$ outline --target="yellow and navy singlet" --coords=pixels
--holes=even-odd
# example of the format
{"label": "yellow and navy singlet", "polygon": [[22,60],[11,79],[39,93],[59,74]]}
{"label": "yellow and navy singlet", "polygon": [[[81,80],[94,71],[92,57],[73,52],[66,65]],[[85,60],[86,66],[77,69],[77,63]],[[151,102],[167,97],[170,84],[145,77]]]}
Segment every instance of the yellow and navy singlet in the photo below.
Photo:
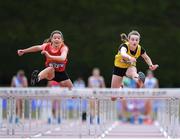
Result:
{"label": "yellow and navy singlet", "polygon": [[120,51],[122,47],[124,47],[128,50],[127,51],[126,53],[132,57],[136,58],[136,59],[140,56],[145,53],[145,49],[139,45],[137,47],[135,51],[131,51],[130,49],[129,42],[127,42],[122,44],[121,44],[118,50],[118,52],[115,56],[114,65],[116,67],[123,68],[127,68],[131,66],[136,66],[136,63],[130,63],[129,60],[122,57]]}

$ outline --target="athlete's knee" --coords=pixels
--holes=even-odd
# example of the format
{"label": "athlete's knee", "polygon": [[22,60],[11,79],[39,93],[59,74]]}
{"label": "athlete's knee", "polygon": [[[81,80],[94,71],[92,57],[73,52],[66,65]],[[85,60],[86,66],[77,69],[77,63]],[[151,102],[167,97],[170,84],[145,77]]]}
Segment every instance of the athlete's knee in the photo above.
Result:
{"label": "athlete's knee", "polygon": [[45,77],[49,80],[52,80],[55,76],[55,72],[54,68],[50,67],[48,67],[48,71],[49,70],[47,74],[47,77]]}
{"label": "athlete's knee", "polygon": [[45,78],[48,80],[53,80],[54,76],[49,76],[49,75]]}
{"label": "athlete's knee", "polygon": [[139,76],[137,73],[132,73],[134,74],[127,73],[126,76],[135,80],[137,80]]}
{"label": "athlete's knee", "polygon": [[52,80],[55,76],[55,74],[53,73],[48,73],[46,78],[48,79],[46,80]]}
{"label": "athlete's knee", "polygon": [[48,67],[48,70],[51,72],[55,72],[55,69],[52,67]]}

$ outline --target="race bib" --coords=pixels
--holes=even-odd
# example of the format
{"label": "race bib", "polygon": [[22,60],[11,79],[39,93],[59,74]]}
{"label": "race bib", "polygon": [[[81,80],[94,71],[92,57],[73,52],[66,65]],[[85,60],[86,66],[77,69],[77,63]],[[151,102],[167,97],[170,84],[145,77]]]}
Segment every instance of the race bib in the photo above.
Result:
{"label": "race bib", "polygon": [[62,63],[49,63],[49,66],[55,68],[63,68],[64,66],[64,64]]}
{"label": "race bib", "polygon": [[136,64],[136,62],[132,62],[128,60],[122,59],[121,62],[124,63],[134,65]]}

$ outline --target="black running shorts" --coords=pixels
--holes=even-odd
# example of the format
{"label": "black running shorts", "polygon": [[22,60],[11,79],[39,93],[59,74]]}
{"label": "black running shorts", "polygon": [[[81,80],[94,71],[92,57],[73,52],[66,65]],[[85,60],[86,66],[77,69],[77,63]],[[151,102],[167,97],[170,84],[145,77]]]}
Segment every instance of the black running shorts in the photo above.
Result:
{"label": "black running shorts", "polygon": [[52,80],[59,82],[69,79],[69,77],[67,73],[65,72],[67,71],[59,72],[55,71],[55,76]]}
{"label": "black running shorts", "polygon": [[124,76],[126,75],[127,68],[121,68],[114,66],[113,70],[113,74],[119,76],[123,77]]}

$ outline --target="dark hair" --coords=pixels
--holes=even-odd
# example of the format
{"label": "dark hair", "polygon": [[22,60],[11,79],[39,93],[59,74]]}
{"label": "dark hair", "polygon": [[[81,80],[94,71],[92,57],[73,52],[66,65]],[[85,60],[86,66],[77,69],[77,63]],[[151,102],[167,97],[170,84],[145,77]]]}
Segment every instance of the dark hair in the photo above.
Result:
{"label": "dark hair", "polygon": [[52,39],[48,38],[44,40],[43,43],[48,43],[52,41],[50,40]]}
{"label": "dark hair", "polygon": [[60,34],[62,39],[64,40],[64,38],[62,32],[58,30],[54,30],[51,34],[50,36],[50,40],[52,38],[54,34]]}
{"label": "dark hair", "polygon": [[20,70],[22,69],[18,70],[17,75],[24,76],[25,75],[24,70]]}
{"label": "dark hair", "polygon": [[50,37],[44,40],[43,43],[47,43],[51,42],[51,38],[52,38],[55,33],[56,35],[56,33],[61,35],[62,40],[64,41],[63,35],[61,31],[57,30],[56,30],[52,32],[51,31]]}

